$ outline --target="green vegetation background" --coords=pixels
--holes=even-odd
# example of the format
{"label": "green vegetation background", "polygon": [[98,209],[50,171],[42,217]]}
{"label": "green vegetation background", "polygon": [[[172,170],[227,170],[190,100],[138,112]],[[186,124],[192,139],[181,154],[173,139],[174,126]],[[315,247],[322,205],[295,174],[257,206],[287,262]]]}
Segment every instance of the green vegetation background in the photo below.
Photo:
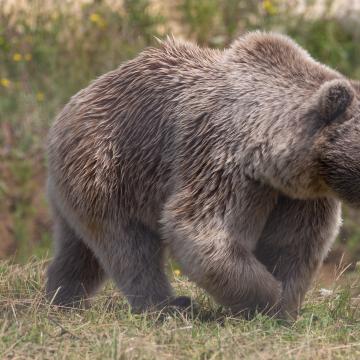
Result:
{"label": "green vegetation background", "polygon": [[[237,36],[252,29],[276,30],[291,35],[317,59],[353,78],[360,79],[360,22],[351,19],[351,13],[339,17],[332,10],[332,2],[327,1],[327,7],[321,16],[313,16],[313,2],[307,1],[305,11],[297,14],[292,7],[294,1],[266,0],[190,0],[162,1],[140,0],[106,1],[101,0],[64,2],[59,0],[29,1],[11,7],[17,1],[3,0],[0,4],[0,257],[13,256],[17,262],[26,262],[31,256],[42,257],[50,252],[51,224],[45,197],[46,163],[44,148],[47,131],[55,115],[73,94],[88,84],[91,80],[134,56],[144,47],[155,43],[155,36],[161,38],[170,33],[178,34],[201,44],[220,48],[226,46]],[[348,253],[348,260],[360,260],[360,217],[358,212],[346,208],[344,228],[339,237],[337,248]]]}

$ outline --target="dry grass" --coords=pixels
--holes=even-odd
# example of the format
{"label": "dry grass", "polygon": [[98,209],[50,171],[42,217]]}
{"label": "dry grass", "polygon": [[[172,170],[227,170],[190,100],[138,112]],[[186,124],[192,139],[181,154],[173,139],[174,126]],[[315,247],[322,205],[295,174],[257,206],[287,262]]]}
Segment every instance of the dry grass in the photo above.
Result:
{"label": "dry grass", "polygon": [[360,312],[358,307],[360,287],[356,274],[342,281],[342,285],[335,284],[332,293],[320,294],[319,289],[312,290],[309,294],[300,318],[291,325],[278,322],[263,316],[259,316],[251,321],[247,321],[227,315],[225,311],[217,306],[202,292],[182,277],[174,277],[174,285],[178,293],[191,295],[200,305],[201,311],[178,314],[153,313],[144,315],[132,315],[126,304],[110,284],[94,299],[92,309],[61,311],[48,305],[43,298],[44,270],[44,262],[33,262],[26,265],[13,265],[8,262],[0,262],[0,359],[208,359],[232,359],[236,358],[257,359],[329,359],[337,358],[360,359]]}

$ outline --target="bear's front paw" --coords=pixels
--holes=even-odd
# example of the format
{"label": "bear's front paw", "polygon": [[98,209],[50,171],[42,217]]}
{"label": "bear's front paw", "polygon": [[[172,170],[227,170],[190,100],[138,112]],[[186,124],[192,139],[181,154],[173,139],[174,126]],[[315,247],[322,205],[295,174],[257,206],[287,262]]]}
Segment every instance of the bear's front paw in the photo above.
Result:
{"label": "bear's front paw", "polygon": [[291,323],[292,322],[296,321],[299,315],[301,305],[301,301],[295,297],[286,289],[283,289],[283,292],[281,302],[281,309],[277,317],[279,319],[284,320]]}
{"label": "bear's front paw", "polygon": [[174,307],[180,310],[186,310],[191,308],[191,306],[194,306],[194,303],[190,297],[184,296],[180,296],[175,298],[169,302],[169,306]]}

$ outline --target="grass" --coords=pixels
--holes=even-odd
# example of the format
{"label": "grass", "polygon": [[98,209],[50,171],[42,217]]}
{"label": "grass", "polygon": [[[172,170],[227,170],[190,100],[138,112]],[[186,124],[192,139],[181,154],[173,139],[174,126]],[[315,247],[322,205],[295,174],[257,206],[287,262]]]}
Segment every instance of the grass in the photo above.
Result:
{"label": "grass", "polygon": [[190,283],[184,277],[173,275],[173,283],[177,293],[189,295],[200,305],[200,310],[196,312],[166,314],[161,312],[135,315],[130,312],[126,303],[110,283],[94,298],[92,308],[85,310],[59,310],[49,305],[43,296],[45,261],[32,261],[25,265],[17,265],[6,261],[0,263],[0,359],[209,359],[274,359],[278,358],[291,359],[360,359],[360,285],[357,274],[334,284],[333,291],[322,295],[317,286],[309,292],[299,319],[292,324],[285,324],[264,316],[258,316],[250,321],[230,316],[227,312],[212,302],[207,295]]}

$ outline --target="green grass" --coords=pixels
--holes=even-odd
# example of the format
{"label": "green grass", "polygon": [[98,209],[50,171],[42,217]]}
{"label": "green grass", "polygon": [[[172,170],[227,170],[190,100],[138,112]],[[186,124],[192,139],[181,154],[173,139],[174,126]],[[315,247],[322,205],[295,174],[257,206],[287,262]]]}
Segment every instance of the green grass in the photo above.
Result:
{"label": "green grass", "polygon": [[341,283],[334,284],[333,293],[325,297],[321,295],[317,286],[309,292],[300,317],[297,321],[291,324],[285,324],[261,315],[250,321],[230,316],[226,311],[212,302],[207,295],[190,283],[183,276],[174,276],[173,283],[178,293],[190,295],[201,306],[199,311],[190,311],[186,314],[161,312],[135,315],[130,312],[126,303],[110,283],[94,298],[92,308],[85,310],[59,310],[49,305],[45,300],[43,292],[45,261],[32,261],[26,265],[15,265],[8,262],[0,262],[0,359],[188,359],[278,359],[360,359],[360,316],[359,303],[360,283],[355,279],[343,279]]}

